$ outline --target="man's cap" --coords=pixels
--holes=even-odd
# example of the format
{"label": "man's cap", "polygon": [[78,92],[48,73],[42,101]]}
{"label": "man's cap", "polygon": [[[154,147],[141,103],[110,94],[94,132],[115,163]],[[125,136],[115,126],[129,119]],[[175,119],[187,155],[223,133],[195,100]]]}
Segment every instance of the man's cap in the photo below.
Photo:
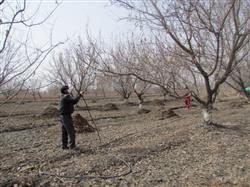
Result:
{"label": "man's cap", "polygon": [[60,90],[61,90],[61,93],[65,94],[65,91],[69,89],[70,88],[66,85],[64,86],[62,86]]}

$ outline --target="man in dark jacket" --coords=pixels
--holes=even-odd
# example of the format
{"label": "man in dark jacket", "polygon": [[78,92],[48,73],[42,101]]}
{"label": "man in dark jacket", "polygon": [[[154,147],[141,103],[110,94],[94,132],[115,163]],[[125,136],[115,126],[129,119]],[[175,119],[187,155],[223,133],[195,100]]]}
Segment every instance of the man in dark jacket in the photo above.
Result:
{"label": "man in dark jacket", "polygon": [[[73,97],[68,93],[69,87],[67,86],[63,86],[61,89],[62,97],[60,103],[60,110],[59,108],[60,119],[62,130],[62,149],[74,149],[76,148],[75,139],[75,132],[71,115],[74,111],[74,105],[77,104],[83,94],[83,92],[80,92],[79,96],[75,97]],[[69,142],[68,141],[68,136],[69,138]],[[68,147],[68,142],[69,144],[69,146]]]}

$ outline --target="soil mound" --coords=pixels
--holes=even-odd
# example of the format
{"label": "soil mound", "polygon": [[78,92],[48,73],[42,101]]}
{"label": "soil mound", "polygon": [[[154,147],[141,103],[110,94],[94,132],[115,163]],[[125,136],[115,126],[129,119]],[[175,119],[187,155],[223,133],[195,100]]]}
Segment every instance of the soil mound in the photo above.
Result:
{"label": "soil mound", "polygon": [[118,110],[118,108],[115,104],[111,103],[109,103],[105,104],[102,108],[102,111],[109,111],[114,110]]}
{"label": "soil mound", "polygon": [[79,114],[77,114],[73,116],[73,120],[75,129],[77,133],[90,132],[95,132],[96,129],[89,124],[88,121]]}
{"label": "soil mound", "polygon": [[173,111],[174,110],[169,109],[167,110],[163,110],[159,111],[159,119],[162,120],[169,118],[175,117],[179,117],[180,116]]}
{"label": "soil mound", "polygon": [[150,110],[142,108],[143,109],[140,109],[136,112],[139,114],[146,114],[150,112]]}
{"label": "soil mound", "polygon": [[59,115],[59,111],[56,107],[50,106],[48,107],[47,107],[42,111],[41,116],[46,117],[57,117]]}

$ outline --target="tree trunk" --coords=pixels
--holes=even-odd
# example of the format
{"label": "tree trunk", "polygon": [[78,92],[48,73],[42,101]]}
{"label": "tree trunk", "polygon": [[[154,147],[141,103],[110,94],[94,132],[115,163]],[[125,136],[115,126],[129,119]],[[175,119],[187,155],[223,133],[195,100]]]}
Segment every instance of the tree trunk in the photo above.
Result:
{"label": "tree trunk", "polygon": [[143,98],[143,94],[140,94],[136,93],[137,97],[139,100],[139,108],[141,109],[143,106],[144,101]]}
{"label": "tree trunk", "polygon": [[166,98],[167,94],[165,93],[163,95],[164,99],[164,103],[167,99],[167,96]]}
{"label": "tree trunk", "polygon": [[249,102],[250,100],[250,94],[247,94],[246,96],[248,100]]}
{"label": "tree trunk", "polygon": [[204,122],[206,125],[212,125],[213,124],[212,113],[212,106],[210,105],[208,106],[206,106],[202,108],[202,114]]}
{"label": "tree trunk", "polygon": [[143,103],[139,103],[139,109],[142,109],[143,107]]}
{"label": "tree trunk", "polygon": [[40,92],[38,92],[39,99],[41,100],[42,98],[42,96]]}
{"label": "tree trunk", "polygon": [[248,100],[249,102],[250,100],[250,93],[248,91],[244,90],[244,94],[245,96]]}
{"label": "tree trunk", "polygon": [[36,101],[36,95],[33,91],[32,96],[34,101]]}

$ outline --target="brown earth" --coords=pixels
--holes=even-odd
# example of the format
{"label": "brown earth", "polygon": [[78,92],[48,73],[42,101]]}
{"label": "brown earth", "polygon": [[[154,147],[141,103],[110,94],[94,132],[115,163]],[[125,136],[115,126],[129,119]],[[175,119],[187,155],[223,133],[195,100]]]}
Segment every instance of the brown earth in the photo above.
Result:
{"label": "brown earth", "polygon": [[88,121],[79,114],[77,114],[73,116],[73,120],[75,129],[77,133],[90,132],[95,132],[96,129],[89,124]]}
{"label": "brown earth", "polygon": [[[31,103],[25,104],[18,110],[18,114],[34,112],[35,115],[13,115],[9,117],[1,117],[0,154],[0,186],[13,186],[17,184],[25,186],[146,186],[250,186],[250,104],[242,98],[222,98],[215,106],[217,110],[213,112],[213,120],[220,125],[208,127],[204,125],[201,119],[201,111],[199,105],[188,109],[184,108],[181,100],[171,100],[160,106],[149,101],[145,108],[151,111],[145,114],[137,114],[138,107],[120,104],[118,100],[111,101],[118,106],[120,110],[101,111],[94,108],[101,108],[106,104],[98,99],[96,103],[89,102],[91,113],[95,120],[101,137],[101,147],[97,133],[89,133],[77,134],[78,151],[60,150],[60,127],[56,117],[36,117],[49,103],[33,104],[33,111]],[[93,125],[86,109],[81,111],[82,105],[77,111]],[[11,111],[12,105],[2,110]],[[108,179],[102,179],[103,176],[112,176]]]}
{"label": "brown earth", "polygon": [[119,110],[117,106],[113,103],[108,103],[104,105],[103,104],[102,110],[105,111]]}
{"label": "brown earth", "polygon": [[47,107],[42,111],[41,116],[48,117],[57,117],[59,115],[59,111],[56,107],[52,106],[49,106]]}

